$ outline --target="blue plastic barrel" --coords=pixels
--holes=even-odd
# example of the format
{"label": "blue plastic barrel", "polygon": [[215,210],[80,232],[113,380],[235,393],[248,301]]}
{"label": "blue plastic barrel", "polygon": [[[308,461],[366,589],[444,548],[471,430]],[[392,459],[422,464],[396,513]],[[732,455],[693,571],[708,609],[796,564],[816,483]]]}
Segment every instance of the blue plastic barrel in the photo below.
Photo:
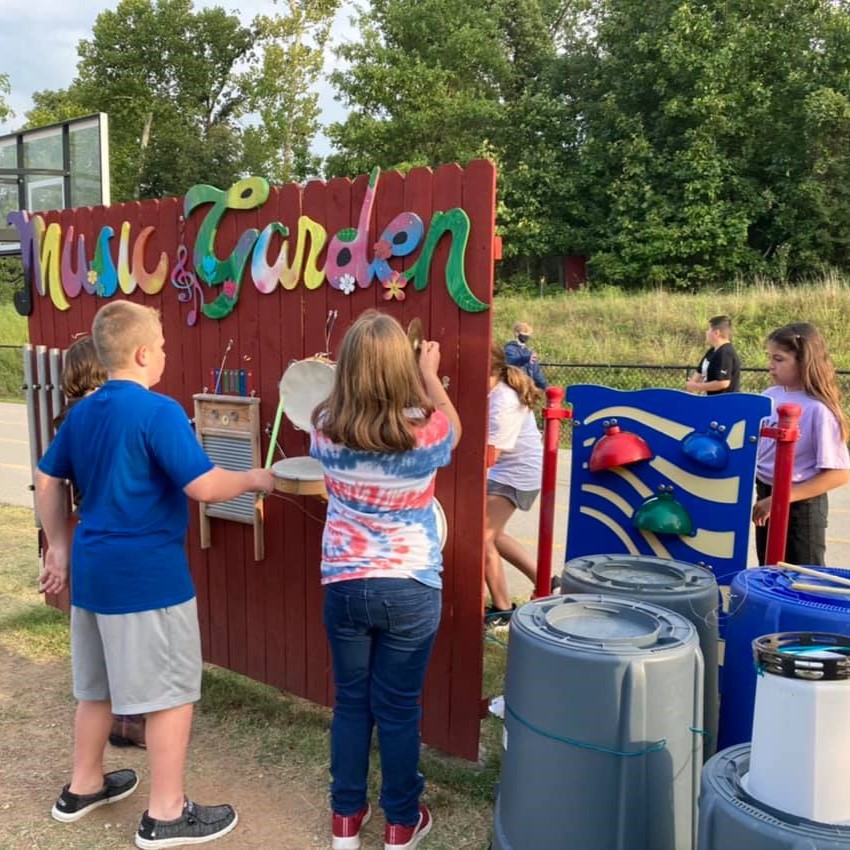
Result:
{"label": "blue plastic barrel", "polygon": [[[752,643],[759,636],[778,632],[795,631],[846,632],[850,623],[850,597],[832,596],[794,590],[791,586],[794,581],[829,586],[827,582],[798,573],[766,567],[741,571],[734,578],[731,587],[724,659],[721,675],[721,695],[718,750],[751,741],[757,674],[753,660]],[[821,571],[850,579],[850,569],[817,568]]]}

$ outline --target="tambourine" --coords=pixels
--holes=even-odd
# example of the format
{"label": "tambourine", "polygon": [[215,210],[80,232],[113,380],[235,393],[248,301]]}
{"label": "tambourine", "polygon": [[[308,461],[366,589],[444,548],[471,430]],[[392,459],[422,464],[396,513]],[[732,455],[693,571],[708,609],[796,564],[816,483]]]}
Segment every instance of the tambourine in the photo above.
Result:
{"label": "tambourine", "polygon": [[335,376],[335,363],[324,356],[316,356],[291,363],[283,374],[279,384],[280,398],[284,413],[296,428],[307,431],[311,426],[311,416],[316,407],[328,398],[333,388]]}

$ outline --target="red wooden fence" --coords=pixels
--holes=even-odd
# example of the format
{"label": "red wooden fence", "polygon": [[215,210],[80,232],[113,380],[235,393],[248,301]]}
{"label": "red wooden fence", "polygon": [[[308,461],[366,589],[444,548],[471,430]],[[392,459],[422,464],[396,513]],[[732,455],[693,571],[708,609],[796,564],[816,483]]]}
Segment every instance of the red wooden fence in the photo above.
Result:
{"label": "red wooden fence", "polygon": [[[185,324],[189,305],[178,302],[176,289],[169,283],[154,297],[136,290],[129,298],[159,308],[164,326],[168,366],[157,390],[178,399],[190,413],[193,395],[209,385],[210,369],[219,365],[229,339],[234,343],[225,367],[253,369],[263,424],[273,422],[280,378],[289,363],[325,350],[325,328],[329,309],[340,313],[329,346],[332,355],[353,318],[368,307],[378,307],[406,324],[415,316],[422,320],[426,337],[441,342],[441,373],[449,379],[449,394],[458,408],[465,432],[452,465],[438,474],[437,495],[448,517],[442,625],[429,671],[424,700],[424,740],[440,749],[471,759],[477,759],[481,703],[483,532],[485,477],[486,408],[491,312],[462,312],[445,285],[451,235],[445,235],[435,251],[427,288],[418,292],[408,283],[405,301],[385,301],[379,280],[349,296],[325,283],[310,291],[303,286],[262,295],[252,284],[248,264],[235,311],[220,321],[201,316],[195,328]],[[255,563],[251,526],[213,518],[211,548],[201,551],[195,510],[188,539],[190,562],[196,584],[205,660],[325,705],[332,697],[328,648],[321,620],[320,545],[325,505],[313,497],[269,497],[265,502],[265,560]],[[463,169],[455,165],[380,175],[370,229],[370,247],[393,217],[404,210],[419,214],[427,230],[433,213],[462,207],[472,224],[465,255],[466,278],[475,297],[491,305],[494,250],[495,169],[488,161],[475,161]],[[355,227],[369,178],[364,175],[353,181],[343,179],[274,188],[259,209],[226,213],[214,242],[217,257],[228,257],[243,230],[277,221],[289,227],[291,262],[299,216],[305,214],[326,227],[329,239],[341,228]],[[198,209],[184,223],[182,198],[82,209],[44,215],[46,223],[60,221],[64,237],[70,224],[85,237],[90,261],[100,228],[110,224],[116,235],[110,251],[117,263],[117,237],[125,220],[135,234],[146,224],[156,228],[145,250],[145,267],[153,270],[163,250],[174,265],[179,244],[193,245],[206,208]],[[65,312],[55,308],[49,297],[34,294],[34,309],[29,320],[30,342],[65,349],[76,334],[89,331],[95,312],[106,300],[83,291]],[[307,436],[284,421],[279,439],[288,457],[307,453]],[[418,252],[390,263],[398,271],[411,267]],[[273,237],[268,256],[276,257],[281,237]]]}

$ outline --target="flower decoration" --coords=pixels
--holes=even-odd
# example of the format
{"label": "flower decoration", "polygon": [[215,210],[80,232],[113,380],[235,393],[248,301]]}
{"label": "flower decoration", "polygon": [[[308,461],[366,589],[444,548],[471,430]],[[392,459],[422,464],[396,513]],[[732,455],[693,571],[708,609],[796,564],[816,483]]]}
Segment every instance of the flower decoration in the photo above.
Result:
{"label": "flower decoration", "polygon": [[98,274],[96,270],[90,269],[87,274],[87,279],[89,284],[94,285],[98,282]]}
{"label": "flower decoration", "polygon": [[352,274],[343,274],[338,280],[340,290],[346,295],[351,295],[355,289],[356,279]]}
{"label": "flower decoration", "polygon": [[237,292],[237,285],[235,281],[231,280],[226,280],[223,284],[222,288],[225,296],[231,301],[235,300]]}
{"label": "flower decoration", "polygon": [[399,301],[405,300],[404,288],[407,284],[407,280],[404,275],[394,272],[393,275],[382,283],[383,286],[386,291],[383,294],[384,300],[390,300],[394,298]]}
{"label": "flower decoration", "polygon": [[380,259],[389,259],[392,255],[392,246],[389,240],[381,239],[375,243],[373,247],[375,256]]}

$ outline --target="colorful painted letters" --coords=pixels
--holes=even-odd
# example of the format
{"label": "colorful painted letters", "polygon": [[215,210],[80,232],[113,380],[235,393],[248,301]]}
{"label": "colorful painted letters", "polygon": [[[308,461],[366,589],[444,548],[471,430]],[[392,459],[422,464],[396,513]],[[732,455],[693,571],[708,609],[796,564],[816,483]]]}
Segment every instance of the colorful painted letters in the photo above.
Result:
{"label": "colorful painted letters", "polygon": [[[218,320],[232,313],[238,303],[247,266],[256,290],[269,295],[279,286],[290,291],[302,280],[307,289],[316,289],[327,279],[330,286],[347,294],[372,285],[376,277],[384,288],[383,298],[404,300],[404,288],[411,279],[417,292],[427,287],[435,247],[447,232],[452,238],[446,269],[446,286],[457,307],[470,313],[488,309],[472,292],[464,274],[464,259],[471,223],[465,211],[459,208],[433,214],[427,233],[421,217],[406,211],[394,217],[373,246],[367,244],[380,169],[372,170],[356,227],[339,230],[330,241],[324,268],[318,268],[318,260],[329,238],[325,227],[304,214],[298,218],[294,250],[290,251],[293,234],[281,222],[271,221],[261,231],[254,227],[243,230],[229,256],[220,260],[214,249],[217,232],[229,211],[260,209],[269,198],[269,182],[259,177],[243,178],[225,191],[209,185],[195,185],[184,196],[184,215],[186,220],[202,206],[212,204],[202,218],[192,252],[196,296],[213,288],[213,299],[199,304],[202,314]],[[138,287],[148,295],[160,292],[170,275],[182,301],[189,299],[185,281],[187,270],[162,252],[153,272],[144,267],[145,248],[157,228],[147,225],[136,236],[131,249],[132,227],[128,221],[121,223],[116,264],[112,249],[114,228],[105,224],[95,238],[93,256],[89,262],[84,234],[76,234],[74,224],[68,225],[63,239],[61,224],[54,222],[47,226],[42,216],[20,211],[8,215],[8,223],[17,229],[21,244],[24,275],[29,292],[15,301],[18,311],[26,316],[32,309],[31,290],[50,297],[57,310],[69,310],[69,301],[84,292],[108,299],[118,292],[130,294]],[[425,237],[418,260],[403,274],[391,268],[390,258],[410,256],[420,245]],[[282,245],[273,261],[269,256],[270,242],[278,235]]]}

